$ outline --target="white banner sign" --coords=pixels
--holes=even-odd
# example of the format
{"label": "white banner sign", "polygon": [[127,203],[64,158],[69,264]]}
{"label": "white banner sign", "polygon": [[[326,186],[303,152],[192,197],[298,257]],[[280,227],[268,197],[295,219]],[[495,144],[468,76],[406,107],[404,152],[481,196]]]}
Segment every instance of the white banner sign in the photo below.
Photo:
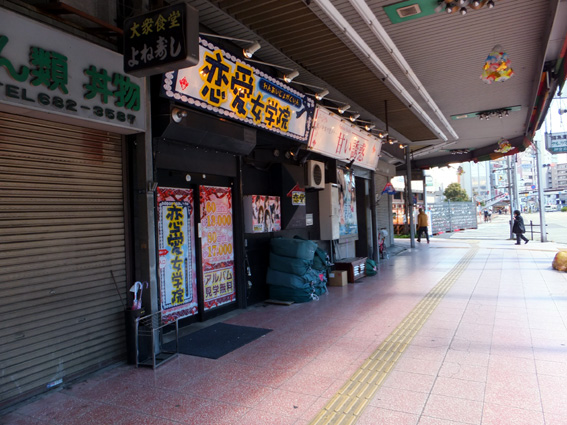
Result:
{"label": "white banner sign", "polygon": [[81,125],[126,134],[146,131],[145,110],[147,104],[143,79],[124,74],[122,55],[12,12],[0,8],[0,110],[18,113],[29,110],[58,115],[61,121],[76,123],[77,118],[81,120]]}
{"label": "white banner sign", "polygon": [[328,157],[350,162],[354,159],[354,165],[373,170],[375,170],[378,163],[382,141],[378,138],[361,129],[357,126],[348,121],[344,120],[322,107],[317,107],[315,112],[314,125],[310,137],[308,147],[312,150]]}

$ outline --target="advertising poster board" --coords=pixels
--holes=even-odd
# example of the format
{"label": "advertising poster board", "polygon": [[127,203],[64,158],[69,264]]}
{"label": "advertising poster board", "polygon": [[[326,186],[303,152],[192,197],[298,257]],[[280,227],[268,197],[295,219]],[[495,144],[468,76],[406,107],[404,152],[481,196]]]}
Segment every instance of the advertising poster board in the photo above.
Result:
{"label": "advertising poster board", "polygon": [[162,320],[166,323],[173,321],[177,318],[187,317],[197,313],[197,297],[194,222],[194,209],[193,190],[163,187],[157,187],[157,194],[159,233],[158,237],[160,290],[160,305],[162,312]]}
{"label": "advertising poster board", "polygon": [[265,233],[281,231],[281,205],[279,196],[255,195],[246,196],[244,202],[249,204],[245,206],[245,218],[246,222],[245,229],[247,233]]}
{"label": "advertising poster board", "polygon": [[340,237],[353,237],[358,235],[356,203],[355,177],[353,172],[339,168],[337,171],[337,181],[339,188],[340,229],[339,233]]}
{"label": "advertising poster board", "polygon": [[232,209],[232,193],[230,187],[200,186],[200,201],[201,209],[200,213],[203,281],[204,291],[204,309],[209,310],[236,300],[234,273]]}

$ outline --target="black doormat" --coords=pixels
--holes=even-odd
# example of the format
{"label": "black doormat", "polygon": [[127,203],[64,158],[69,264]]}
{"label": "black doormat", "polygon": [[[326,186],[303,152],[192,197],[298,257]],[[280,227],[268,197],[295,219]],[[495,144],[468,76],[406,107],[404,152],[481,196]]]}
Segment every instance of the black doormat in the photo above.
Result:
{"label": "black doormat", "polygon": [[[271,329],[234,325],[223,323],[218,323],[205,328],[185,336],[179,339],[179,353],[213,359],[217,359],[249,343],[271,331]],[[164,350],[175,350],[175,341],[171,341],[163,346]]]}

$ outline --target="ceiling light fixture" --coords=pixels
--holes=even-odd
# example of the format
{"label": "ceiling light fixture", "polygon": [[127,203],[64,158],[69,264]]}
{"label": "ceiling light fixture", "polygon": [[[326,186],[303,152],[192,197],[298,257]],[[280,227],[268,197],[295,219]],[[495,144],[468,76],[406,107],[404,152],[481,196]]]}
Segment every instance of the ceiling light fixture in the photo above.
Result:
{"label": "ceiling light fixture", "polygon": [[252,57],[256,51],[258,51],[261,47],[260,43],[256,41],[257,42],[255,42],[246,48],[243,49],[243,55],[247,58],[249,59],[252,58]]}
{"label": "ceiling light fixture", "polygon": [[260,43],[257,41],[247,39],[243,39],[234,37],[215,34],[209,33],[200,32],[199,35],[211,38],[225,39],[231,41],[237,41],[242,42],[249,43],[249,46],[243,49],[243,55],[248,59],[252,57],[254,53],[260,49],[261,47]]}
{"label": "ceiling light fixture", "polygon": [[173,108],[171,112],[171,117],[174,122],[179,123],[183,120],[183,118],[187,117],[187,111],[177,108]]}
{"label": "ceiling light fixture", "polygon": [[338,108],[337,107],[337,111],[341,114],[344,114],[345,111],[351,108],[352,107],[348,104],[344,104],[344,105]]}
{"label": "ceiling light fixture", "polygon": [[299,76],[299,72],[297,70],[293,69],[292,71],[288,73],[283,76],[283,80],[287,83],[289,83],[295,78],[298,76]]}
{"label": "ceiling light fixture", "polygon": [[356,113],[355,114],[350,116],[349,118],[351,122],[355,122],[360,116],[360,114]]}
{"label": "ceiling light fixture", "polygon": [[320,101],[321,100],[326,96],[329,94],[329,90],[325,89],[315,94],[315,98]]}
{"label": "ceiling light fixture", "polygon": [[369,123],[371,124],[366,124],[365,126],[365,130],[368,131],[373,130],[371,129],[375,128],[375,124],[373,124]]}
{"label": "ceiling light fixture", "polygon": [[469,118],[475,118],[484,119],[487,117],[501,117],[501,118],[510,116],[510,113],[516,111],[520,111],[522,106],[516,105],[518,106],[513,106],[498,108],[490,110],[469,112],[460,114],[451,115],[451,120],[459,120]]}

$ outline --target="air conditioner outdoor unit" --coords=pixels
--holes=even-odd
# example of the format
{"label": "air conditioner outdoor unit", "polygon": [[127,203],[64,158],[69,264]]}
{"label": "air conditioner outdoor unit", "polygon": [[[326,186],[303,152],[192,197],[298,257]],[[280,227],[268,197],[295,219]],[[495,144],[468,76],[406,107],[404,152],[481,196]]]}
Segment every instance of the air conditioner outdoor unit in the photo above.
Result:
{"label": "air conditioner outdoor unit", "polygon": [[325,189],[325,164],[319,161],[309,160],[307,162],[306,173],[305,186],[306,188],[321,189]]}

